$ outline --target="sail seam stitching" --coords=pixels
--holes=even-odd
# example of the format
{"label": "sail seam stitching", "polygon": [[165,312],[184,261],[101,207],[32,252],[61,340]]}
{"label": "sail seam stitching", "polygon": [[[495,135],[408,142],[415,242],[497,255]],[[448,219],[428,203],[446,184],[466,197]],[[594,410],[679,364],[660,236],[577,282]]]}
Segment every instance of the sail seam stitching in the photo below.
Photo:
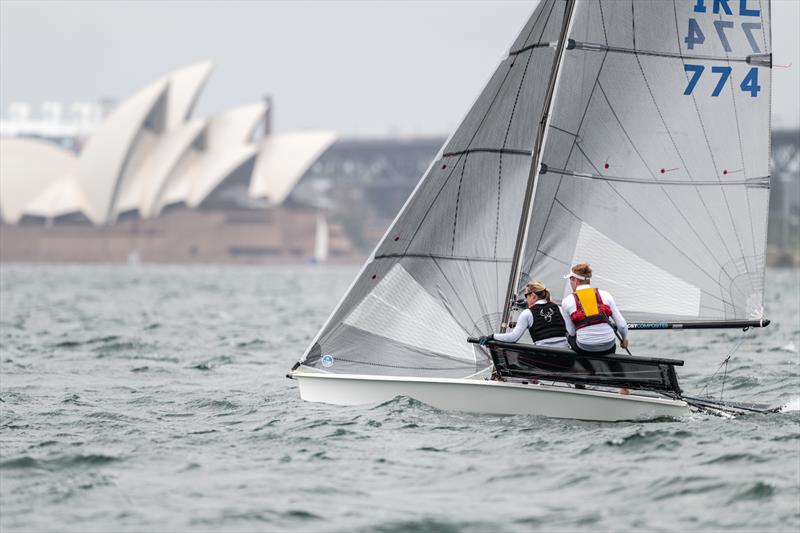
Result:
{"label": "sail seam stitching", "polygon": [[459,211],[460,195],[464,177],[466,166],[468,159],[468,155],[465,155],[460,175],[458,187],[456,196],[454,217],[453,220],[453,230],[451,244],[451,256],[454,252],[456,232],[457,228],[458,215]]}
{"label": "sail seam stitching", "polygon": [[598,7],[600,15],[601,24],[602,26],[605,45],[608,46],[608,40],[606,27],[605,23],[603,10],[603,6],[602,2],[598,2]]}
{"label": "sail seam stitching", "polygon": [[459,151],[446,152],[442,154],[442,157],[449,157],[475,153],[492,153],[510,155],[530,156],[532,152],[528,151],[515,149],[495,148],[471,148]]}
{"label": "sail seam stitching", "polygon": [[[534,53],[530,53],[526,61],[525,65],[516,93],[514,101],[506,129],[502,145],[502,150],[505,150],[519,100],[522,89],[526,82],[528,70]],[[501,152],[498,163],[498,177],[497,200],[496,218],[493,256],[497,256],[497,242],[499,231],[502,172],[502,165],[503,157]],[[510,68],[514,66],[513,61]]]}
{"label": "sail seam stitching", "polygon": [[451,256],[436,254],[414,254],[399,253],[395,254],[386,254],[376,255],[374,259],[405,258],[415,258],[437,260],[435,259],[444,260],[466,261],[485,262],[511,262],[511,258],[478,257],[449,255]]}

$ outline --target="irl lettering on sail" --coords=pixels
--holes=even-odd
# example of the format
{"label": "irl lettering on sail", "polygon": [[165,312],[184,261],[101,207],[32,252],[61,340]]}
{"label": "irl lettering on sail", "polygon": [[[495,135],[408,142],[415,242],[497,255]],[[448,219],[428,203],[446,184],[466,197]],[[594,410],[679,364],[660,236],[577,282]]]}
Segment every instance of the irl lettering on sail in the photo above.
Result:
{"label": "irl lettering on sail", "polygon": [[[761,10],[753,7],[753,0],[742,0],[738,0],[738,17],[759,17],[759,22],[744,21],[738,24],[733,20],[724,20],[724,16],[735,16],[731,4],[734,0],[696,0],[693,9],[694,13],[706,14],[706,17],[688,18],[687,34],[683,40],[688,50],[693,51],[707,43],[706,33],[712,34],[711,27],[726,54],[737,53],[744,55],[762,53],[755,33],[763,30],[760,20]],[[758,79],[759,67],[751,67],[741,78],[739,89],[753,97],[757,97],[762,88]],[[709,96],[719,97],[735,69],[731,65],[724,66],[711,66],[711,75],[717,76],[715,85]],[[687,96],[692,95],[706,68],[703,64],[685,63],[684,68],[685,72],[690,75],[687,85],[683,94]],[[742,31],[751,49],[743,51],[733,51],[729,37],[731,31]]]}
{"label": "irl lettering on sail", "polygon": [[[712,7],[712,13],[717,14],[723,13],[729,15],[733,14],[731,9],[729,0],[710,0],[713,2]],[[760,10],[748,8],[748,0],[738,0],[740,16],[760,17]],[[699,13],[706,13],[707,11],[706,0],[696,0],[694,8],[694,12]]]}

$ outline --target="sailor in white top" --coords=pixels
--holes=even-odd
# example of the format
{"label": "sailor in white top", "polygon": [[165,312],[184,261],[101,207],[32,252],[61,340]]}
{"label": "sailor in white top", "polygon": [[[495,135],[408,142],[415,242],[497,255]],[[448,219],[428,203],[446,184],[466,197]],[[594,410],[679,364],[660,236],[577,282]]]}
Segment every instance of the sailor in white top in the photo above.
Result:
{"label": "sailor in white top", "polygon": [[[617,337],[614,330],[614,326],[622,339],[620,346],[626,349],[628,345],[628,328],[627,323],[618,308],[612,295],[606,291],[593,288],[590,284],[592,268],[587,264],[580,264],[574,266],[569,274],[563,277],[569,278],[573,292],[562,299],[561,310],[565,323],[570,344],[575,343],[572,347],[582,351],[597,353],[614,353]],[[586,304],[580,306],[579,292],[586,297]],[[608,318],[613,319],[613,324],[609,323]]]}
{"label": "sailor in white top", "polygon": [[487,337],[497,341],[515,343],[521,338],[527,329],[530,333],[535,345],[563,348],[569,348],[566,338],[566,332],[564,320],[557,304],[550,302],[550,294],[542,282],[534,282],[528,284],[525,289],[525,295],[527,302],[528,308],[522,311],[518,317],[514,329],[506,333],[500,333]]}

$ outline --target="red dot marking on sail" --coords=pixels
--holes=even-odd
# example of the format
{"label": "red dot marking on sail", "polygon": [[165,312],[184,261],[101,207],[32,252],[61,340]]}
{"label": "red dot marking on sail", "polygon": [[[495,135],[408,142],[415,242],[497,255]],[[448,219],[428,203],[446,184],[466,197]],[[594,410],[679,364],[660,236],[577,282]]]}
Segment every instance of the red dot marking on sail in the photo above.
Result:
{"label": "red dot marking on sail", "polygon": [[728,174],[728,170],[726,169],[723,170],[723,175],[727,175]]}
{"label": "red dot marking on sail", "polygon": [[660,171],[661,174],[663,174],[667,171],[663,168],[661,168]]}
{"label": "red dot marking on sail", "polygon": [[395,242],[399,241],[400,237],[398,236],[397,235],[394,239]]}
{"label": "red dot marking on sail", "polygon": [[377,278],[377,275],[375,274],[373,274],[371,278],[372,280],[373,278],[373,280]]}
{"label": "red dot marking on sail", "polygon": [[605,163],[604,166],[605,169],[607,169],[611,166],[607,163]]}
{"label": "red dot marking on sail", "polygon": [[442,171],[443,170],[447,168],[447,165],[445,164],[443,165],[442,165],[441,169],[442,167]]}

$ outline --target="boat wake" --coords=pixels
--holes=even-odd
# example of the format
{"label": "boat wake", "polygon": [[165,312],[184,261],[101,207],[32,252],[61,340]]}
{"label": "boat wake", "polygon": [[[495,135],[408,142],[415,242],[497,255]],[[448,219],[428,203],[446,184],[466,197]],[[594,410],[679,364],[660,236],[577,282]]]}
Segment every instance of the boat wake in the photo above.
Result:
{"label": "boat wake", "polygon": [[779,412],[783,413],[788,412],[793,412],[800,411],[800,397],[795,397],[788,402],[780,408]]}

